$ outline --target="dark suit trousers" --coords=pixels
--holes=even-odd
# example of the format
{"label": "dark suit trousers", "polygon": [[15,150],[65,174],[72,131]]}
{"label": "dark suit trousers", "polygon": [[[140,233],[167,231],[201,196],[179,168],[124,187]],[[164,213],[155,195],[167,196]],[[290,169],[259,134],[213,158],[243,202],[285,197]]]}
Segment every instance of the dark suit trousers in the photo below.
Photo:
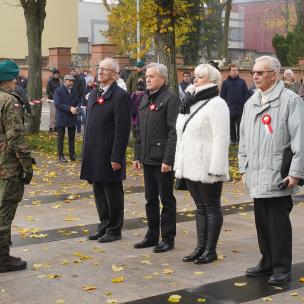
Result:
{"label": "dark suit trousers", "polygon": [[230,135],[231,143],[234,143],[239,142],[239,133],[241,118],[242,115],[236,115],[234,116],[230,116]]}
{"label": "dark suit trousers", "polygon": [[[161,235],[163,240],[168,243],[173,242],[176,234],[176,200],[173,193],[174,172],[162,173],[161,170],[161,166],[145,165],[143,166],[144,174],[146,205],[146,211],[148,222],[148,228],[147,237],[152,238],[158,238],[160,233],[159,231],[161,226]],[[159,195],[163,206],[160,216],[160,206]]]}
{"label": "dark suit trousers", "polygon": [[293,207],[291,196],[284,196],[286,197],[266,198],[254,198],[254,208],[256,227],[260,251],[262,255],[261,266],[264,268],[272,269],[275,274],[283,273],[291,270],[292,256],[292,229],[289,215]]}
{"label": "dark suit trousers", "polygon": [[[57,127],[57,139],[58,155],[59,157],[64,155],[64,151],[63,153],[64,147],[65,128],[66,127]],[[69,155],[71,156],[75,156],[75,137],[76,127],[68,127],[68,137]]]}
{"label": "dark suit trousers", "polygon": [[95,199],[95,201],[100,221],[97,230],[99,232],[104,232],[108,234],[117,236],[121,235],[121,230],[123,225],[124,211],[124,195],[122,182],[101,182],[93,183],[93,188]]}

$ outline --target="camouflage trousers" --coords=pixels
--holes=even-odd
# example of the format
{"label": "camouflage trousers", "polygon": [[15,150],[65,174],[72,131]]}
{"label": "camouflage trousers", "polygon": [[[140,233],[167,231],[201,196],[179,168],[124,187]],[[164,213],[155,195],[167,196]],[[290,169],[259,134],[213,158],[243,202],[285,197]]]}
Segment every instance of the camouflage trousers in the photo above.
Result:
{"label": "camouflage trousers", "polygon": [[9,253],[9,248],[11,240],[11,228],[12,222],[15,216],[18,204],[22,199],[24,191],[24,185],[20,178],[12,178],[5,180],[0,180],[0,255],[5,255]]}

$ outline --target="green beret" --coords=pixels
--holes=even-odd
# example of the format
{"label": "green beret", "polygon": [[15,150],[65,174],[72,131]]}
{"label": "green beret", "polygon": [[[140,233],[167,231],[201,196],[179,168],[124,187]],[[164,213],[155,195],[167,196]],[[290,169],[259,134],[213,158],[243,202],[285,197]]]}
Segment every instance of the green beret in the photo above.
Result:
{"label": "green beret", "polygon": [[17,64],[14,61],[10,60],[5,60],[7,61],[2,61],[0,64],[0,81],[9,81],[15,79],[19,74],[19,68]]}
{"label": "green beret", "polygon": [[143,61],[141,60],[136,63],[136,67],[143,67],[145,65]]}

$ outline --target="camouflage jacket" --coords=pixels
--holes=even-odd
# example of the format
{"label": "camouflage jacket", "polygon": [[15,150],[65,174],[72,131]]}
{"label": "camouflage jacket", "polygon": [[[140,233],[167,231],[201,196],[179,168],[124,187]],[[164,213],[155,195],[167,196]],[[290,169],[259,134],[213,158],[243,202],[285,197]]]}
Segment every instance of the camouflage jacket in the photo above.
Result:
{"label": "camouflage jacket", "polygon": [[7,179],[14,176],[20,176],[25,172],[30,172],[32,169],[32,161],[31,154],[25,140],[25,130],[23,120],[22,105],[18,99],[19,98],[12,93],[0,88],[0,180]]}

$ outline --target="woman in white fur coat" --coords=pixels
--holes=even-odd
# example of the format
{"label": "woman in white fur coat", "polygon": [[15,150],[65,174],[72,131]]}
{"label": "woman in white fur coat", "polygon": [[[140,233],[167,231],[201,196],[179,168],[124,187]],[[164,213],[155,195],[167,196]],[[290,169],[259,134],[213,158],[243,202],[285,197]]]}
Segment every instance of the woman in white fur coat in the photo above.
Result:
{"label": "woman in white fur coat", "polygon": [[[223,181],[229,181],[228,164],[229,132],[230,128],[229,111],[227,104],[222,98],[218,96],[219,91],[218,86],[221,80],[221,75],[219,71],[209,64],[201,64],[195,68],[194,74],[195,76],[194,85],[187,89],[188,93],[182,103],[176,124],[177,140],[174,169],[176,178],[185,178],[188,189],[197,207],[196,214],[197,242],[197,246],[191,254],[184,257],[183,261],[188,262],[192,261],[196,264],[204,264],[217,260],[216,247],[223,221],[220,201],[223,183]],[[188,120],[197,109],[199,109],[189,121]]]}

